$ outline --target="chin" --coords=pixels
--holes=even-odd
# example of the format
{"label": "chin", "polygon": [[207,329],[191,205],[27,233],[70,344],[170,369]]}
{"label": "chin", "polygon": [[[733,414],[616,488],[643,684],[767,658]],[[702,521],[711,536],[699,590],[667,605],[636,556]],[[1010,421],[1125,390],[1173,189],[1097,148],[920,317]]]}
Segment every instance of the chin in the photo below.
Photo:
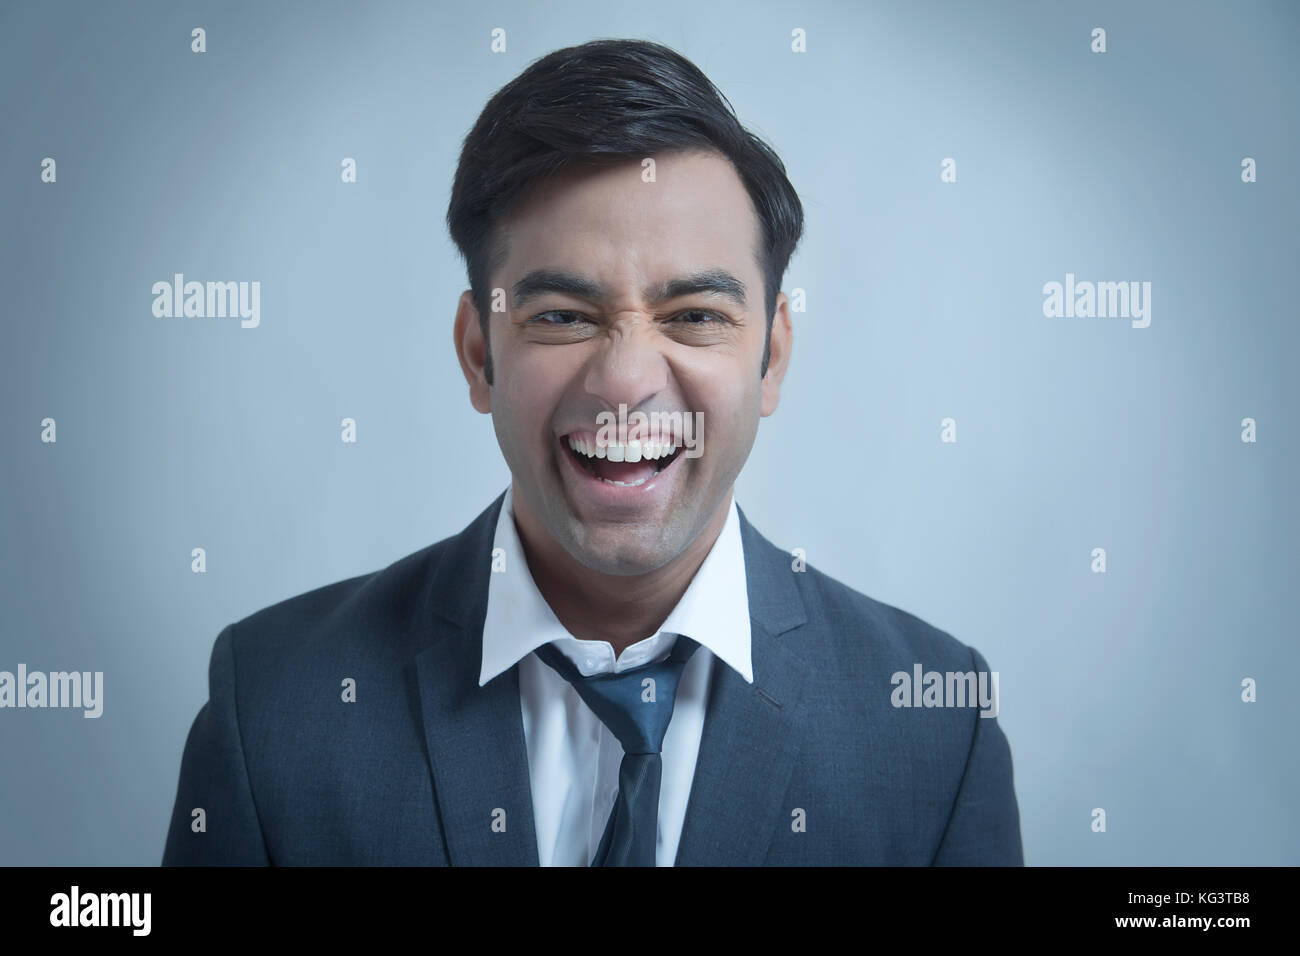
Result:
{"label": "chin", "polygon": [[628,576],[644,574],[657,570],[670,562],[675,555],[657,539],[640,541],[642,535],[625,528],[621,532],[612,530],[605,534],[581,535],[582,541],[570,541],[565,548],[577,562],[594,572],[615,576]]}

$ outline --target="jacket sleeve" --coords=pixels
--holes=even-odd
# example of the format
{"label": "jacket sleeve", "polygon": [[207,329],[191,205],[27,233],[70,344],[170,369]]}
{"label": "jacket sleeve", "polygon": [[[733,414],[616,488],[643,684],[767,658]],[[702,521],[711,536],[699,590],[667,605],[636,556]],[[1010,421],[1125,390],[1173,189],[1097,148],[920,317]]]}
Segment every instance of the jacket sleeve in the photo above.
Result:
{"label": "jacket sleeve", "polygon": [[252,796],[238,720],[235,682],[234,625],[230,624],[219,633],[211,655],[209,673],[209,700],[200,710],[190,730],[182,758],[179,783],[162,861],[162,865],[269,865],[270,861]]}
{"label": "jacket sleeve", "polygon": [[[1010,747],[996,717],[982,717],[980,708],[971,708],[974,727],[966,766],[950,818],[932,865],[964,865],[1022,866],[1024,861]],[[976,675],[989,671],[988,664],[976,649],[971,648]]]}

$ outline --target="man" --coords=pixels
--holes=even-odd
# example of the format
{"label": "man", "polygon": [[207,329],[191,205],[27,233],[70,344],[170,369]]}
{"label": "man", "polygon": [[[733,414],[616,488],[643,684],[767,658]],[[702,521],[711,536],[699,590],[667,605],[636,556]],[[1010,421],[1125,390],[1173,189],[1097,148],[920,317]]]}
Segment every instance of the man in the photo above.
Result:
{"label": "man", "polygon": [[906,613],[864,597],[776,548],[753,528],[732,499],[761,418],[775,411],[793,339],[787,298],[778,287],[802,229],[802,208],[776,154],[744,129],[710,81],[682,56],[651,42],[597,41],[545,56],[495,95],[464,142],[447,218],[470,275],[454,321],[454,342],[474,408],[490,416],[512,477],[511,486],[462,532],[384,568],[274,605],[222,630],[211,657],[210,696],[187,741],[164,863],[617,865],[1022,864],[1010,752],[993,712],[969,706],[913,707],[897,675],[954,673],[984,682],[989,668],[978,652]]}

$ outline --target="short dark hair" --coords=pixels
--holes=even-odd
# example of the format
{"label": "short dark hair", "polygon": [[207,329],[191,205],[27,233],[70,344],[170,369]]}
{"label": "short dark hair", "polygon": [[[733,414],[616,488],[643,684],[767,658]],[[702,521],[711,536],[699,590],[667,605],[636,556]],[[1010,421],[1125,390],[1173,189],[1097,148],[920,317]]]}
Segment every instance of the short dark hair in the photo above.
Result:
{"label": "short dark hair", "polygon": [[[531,64],[490,99],[464,141],[451,192],[446,225],[466,262],[471,292],[485,340],[488,336],[489,275],[502,264],[505,252],[496,227],[535,182],[571,166],[596,166],[665,152],[704,149],[719,152],[732,163],[751,198],[760,224],[760,248],[754,251],[763,273],[767,337],[760,375],[767,374],[774,303],[789,260],[802,234],[804,210],[780,159],[769,146],[741,125],[729,101],[700,69],[676,51],[655,42],[625,39],[600,39],[554,51]],[[488,383],[493,383],[490,346],[485,371]]]}

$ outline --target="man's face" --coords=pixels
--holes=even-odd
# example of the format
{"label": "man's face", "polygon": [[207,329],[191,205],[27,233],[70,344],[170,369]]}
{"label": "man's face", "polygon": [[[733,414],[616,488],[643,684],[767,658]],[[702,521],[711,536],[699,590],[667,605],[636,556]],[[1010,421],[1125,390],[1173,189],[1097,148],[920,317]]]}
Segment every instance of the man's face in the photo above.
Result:
{"label": "man's face", "polygon": [[[747,192],[731,164],[717,153],[691,152],[655,156],[655,182],[644,182],[641,162],[567,171],[534,189],[503,224],[507,259],[490,278],[491,289],[505,289],[505,312],[491,313],[489,335],[494,371],[491,390],[467,368],[474,405],[491,416],[516,489],[516,514],[522,523],[538,524],[581,565],[608,574],[644,574],[677,558],[719,514],[752,447],[760,417],[774,411],[785,348],[765,384],[759,377],[766,335],[762,276],[756,259],[760,227]],[[619,440],[597,415],[617,414],[625,405],[632,439],[637,410],[659,423],[659,433],[642,434],[640,463],[631,447],[610,449],[601,439]],[[473,353],[475,334],[458,320],[458,343]],[[646,437],[657,446],[658,458],[646,458]],[[784,296],[779,297],[781,321],[788,324]],[[677,450],[670,458],[663,446],[675,443]]]}

